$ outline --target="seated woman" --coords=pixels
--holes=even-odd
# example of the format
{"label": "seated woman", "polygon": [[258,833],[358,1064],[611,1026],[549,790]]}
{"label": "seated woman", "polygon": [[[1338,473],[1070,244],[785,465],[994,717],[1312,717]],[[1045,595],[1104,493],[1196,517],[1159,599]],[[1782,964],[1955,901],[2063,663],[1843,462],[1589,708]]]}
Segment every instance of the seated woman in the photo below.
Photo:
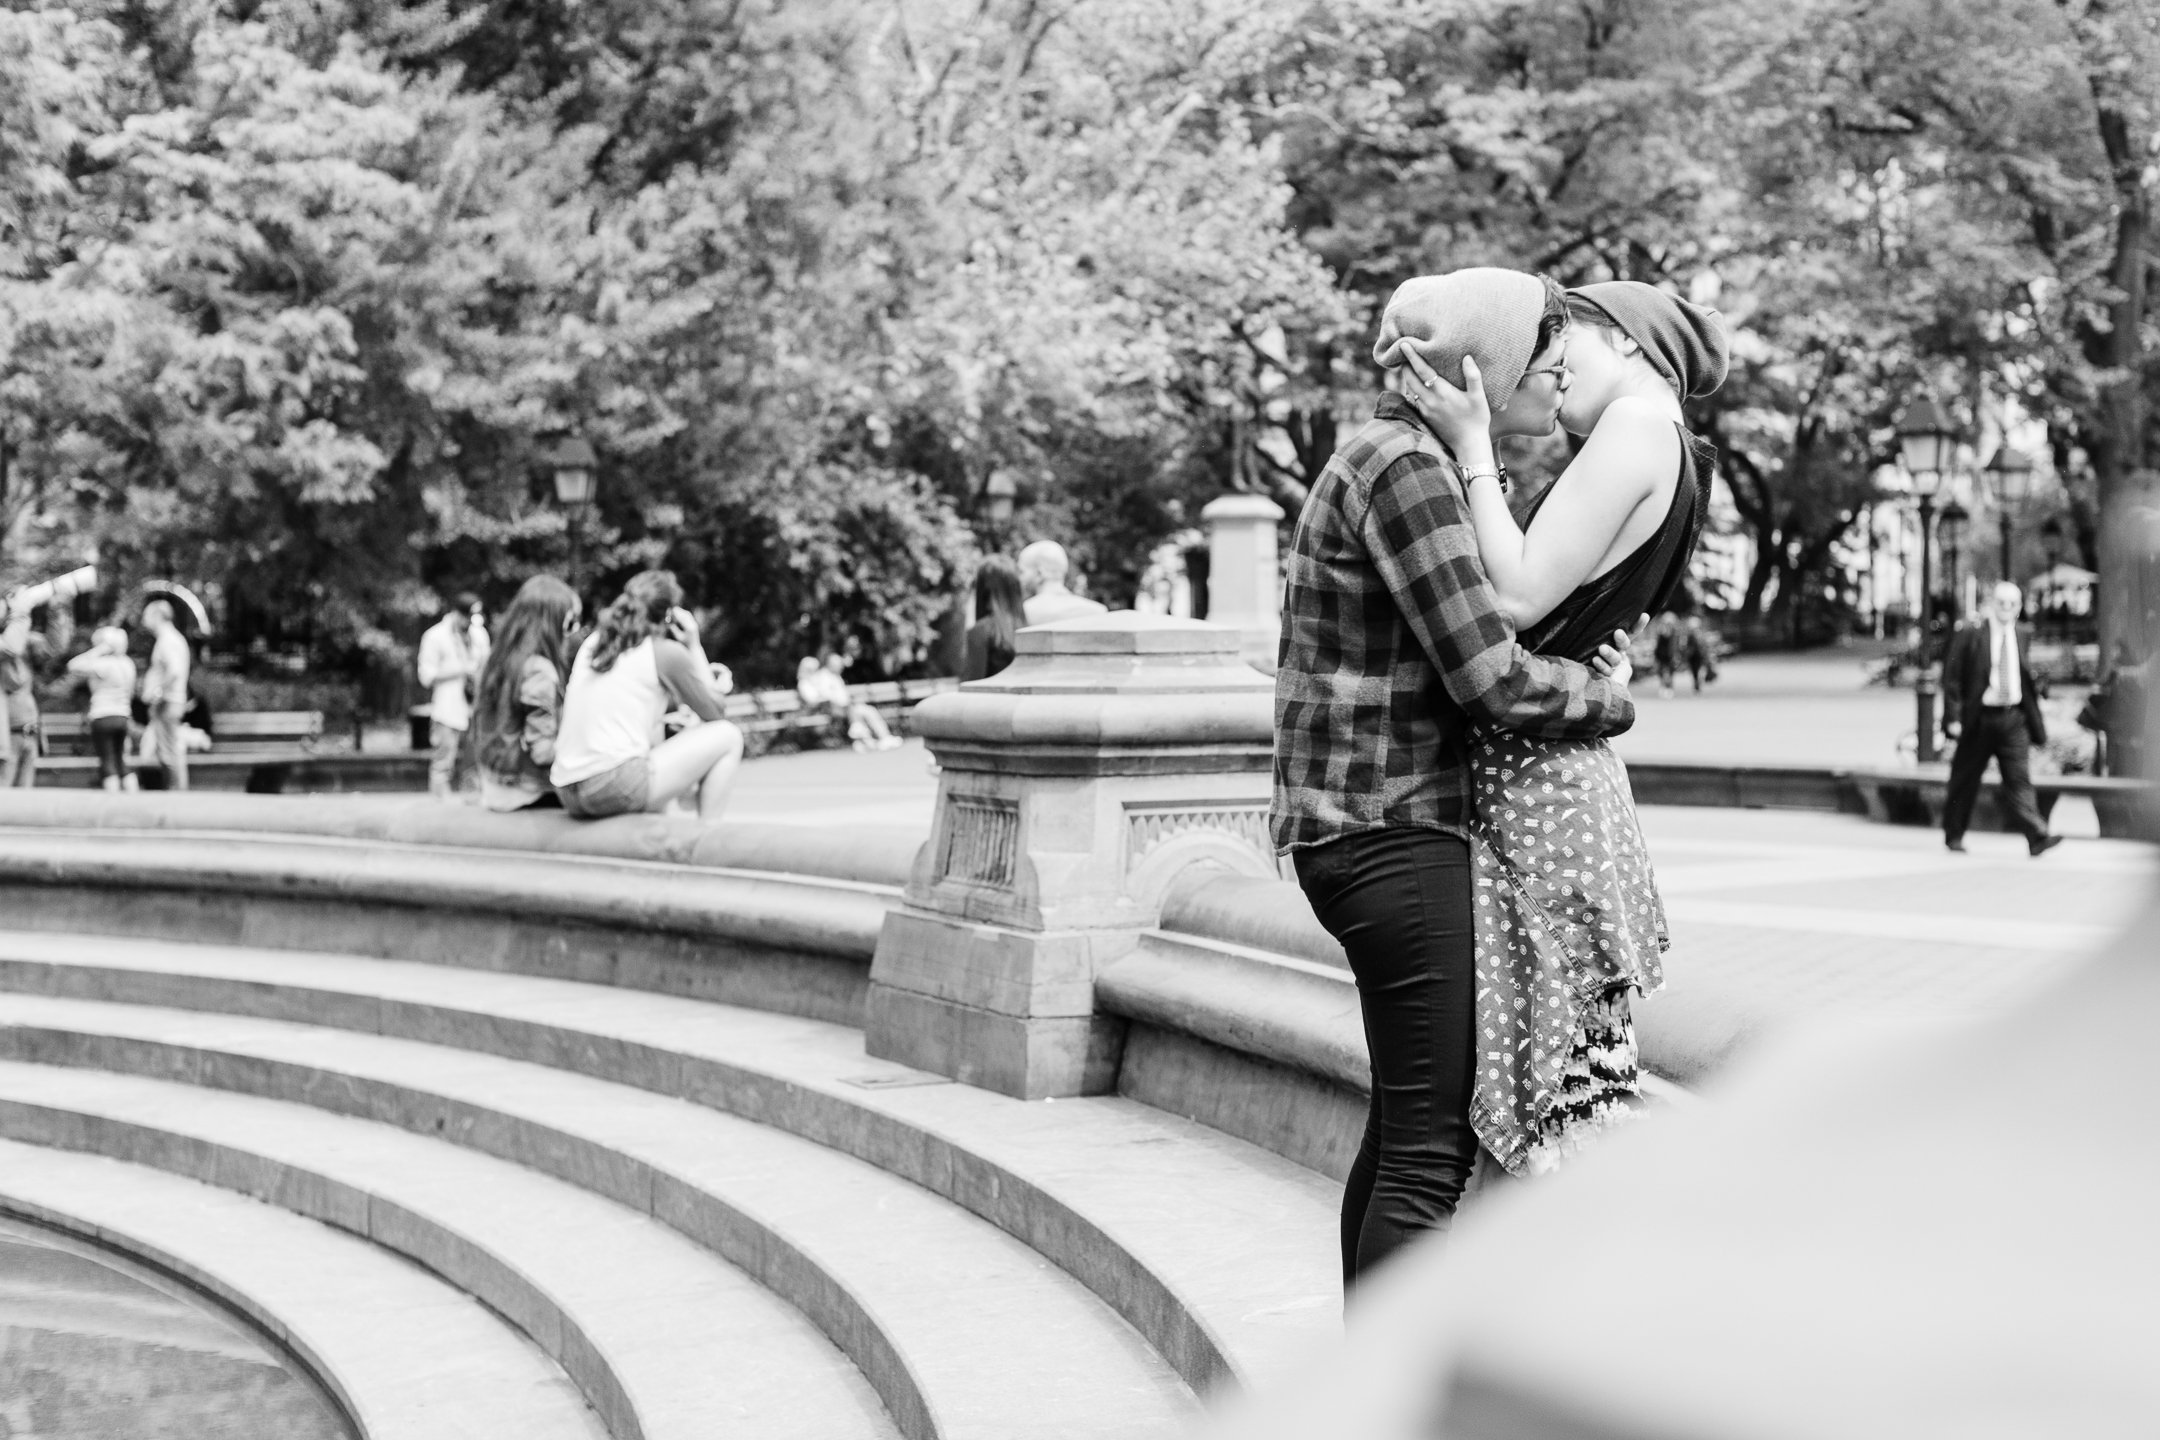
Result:
{"label": "seated woman", "polygon": [[1015,634],[1024,624],[1024,596],[1018,565],[1004,556],[989,556],[979,565],[974,582],[976,620],[966,633],[961,680],[965,682],[989,678],[1010,665],[1015,657]]}
{"label": "seated woman", "polygon": [[105,626],[93,631],[91,648],[68,661],[67,671],[87,681],[89,693],[86,721],[99,766],[100,786],[109,792],[135,788],[126,760],[136,668],[128,653],[127,631],[117,626]]}
{"label": "seated woman", "polygon": [[482,805],[501,813],[560,802],[548,774],[554,761],[566,675],[570,667],[570,640],[582,612],[579,599],[569,586],[553,576],[539,575],[525,581],[500,623],[500,633],[480,674],[473,728],[474,749],[480,772]]}
{"label": "seated woman", "polygon": [[849,661],[841,651],[828,652],[822,662],[815,656],[806,656],[798,666],[797,692],[806,711],[822,713],[846,724],[848,736],[855,750],[890,749],[900,744],[876,709],[852,696],[843,677]]}
{"label": "seated woman", "polygon": [[[1494,362],[1471,316],[1436,317],[1421,341],[1399,348],[1405,391],[1460,466],[1483,566],[1525,649],[1587,662],[1613,631],[1666,608],[1683,584],[1703,523],[1714,453],[1685,429],[1681,401],[1712,393],[1724,380],[1729,356],[1724,321],[1714,312],[1638,282],[1607,282],[1565,293],[1569,325],[1550,371],[1561,389],[1556,421],[1586,443],[1519,524],[1506,501],[1507,476],[1493,454],[1494,415],[1477,352]],[[1477,1071],[1472,1117],[1485,1148],[1516,1174],[1550,1170],[1605,1126],[1626,1117],[1639,1093],[1639,1066],[1629,998],[1660,986],[1666,922],[1624,768],[1606,741],[1548,740],[1508,731],[1479,734],[1471,748],[1474,856],[1481,900],[1477,910],[1478,1026],[1485,1061]],[[1461,358],[1460,388],[1431,362]]]}
{"label": "seated woman", "polygon": [[[744,753],[741,730],[723,719],[695,619],[682,606],[682,591],[671,572],[655,570],[638,573],[601,614],[594,631],[577,652],[565,692],[550,778],[566,811],[579,819],[662,810],[677,798],[694,794],[700,818],[719,819]],[[703,722],[662,740],[662,718],[679,706]]]}

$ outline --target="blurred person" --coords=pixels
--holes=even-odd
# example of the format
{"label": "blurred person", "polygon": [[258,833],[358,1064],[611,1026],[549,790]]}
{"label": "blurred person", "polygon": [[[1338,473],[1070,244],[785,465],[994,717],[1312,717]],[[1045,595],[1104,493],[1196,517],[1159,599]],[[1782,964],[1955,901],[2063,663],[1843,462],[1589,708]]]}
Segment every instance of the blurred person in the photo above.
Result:
{"label": "blurred person", "polygon": [[[694,616],[682,606],[683,594],[672,572],[657,570],[633,575],[621,594],[601,612],[592,633],[577,650],[564,696],[550,779],[566,811],[578,819],[663,810],[678,797],[695,794],[698,815],[709,822],[720,818],[744,752],[742,731],[725,719]],[[702,722],[662,740],[662,719],[678,705]]]}
{"label": "blurred person", "polygon": [[1076,594],[1067,587],[1069,560],[1064,549],[1054,541],[1040,540],[1023,547],[1018,557],[1018,568],[1026,598],[1024,604],[1025,624],[1033,626],[1083,615],[1106,613],[1107,606]]}
{"label": "blurred person", "polygon": [[1015,655],[1014,636],[1025,623],[1025,598],[1019,569],[1012,560],[1002,556],[988,556],[977,569],[974,584],[976,620],[966,633],[961,678],[963,682],[983,679],[997,674],[1012,663]]}
{"label": "blurred person", "polygon": [[2078,717],[2078,724],[2100,735],[2106,775],[2136,779],[2144,775],[2147,712],[2149,696],[2149,661],[2141,660],[2129,640],[2118,640],[2110,669],[2092,691]]}
{"label": "blurred person", "polygon": [[[1557,300],[1563,321],[1550,346],[1523,367],[1495,344],[1489,297],[1472,288],[1434,297],[1418,316],[1426,346],[1401,345],[1405,392],[1460,466],[1479,559],[1524,649],[1589,665],[1618,630],[1667,609],[1684,584],[1707,508],[1715,454],[1686,428],[1682,403],[1718,390],[1729,368],[1729,339],[1722,316],[1642,282],[1606,282],[1561,293],[1551,281],[1519,276],[1509,287],[1542,292],[1548,321]],[[1480,1034],[1487,1059],[1475,1077],[1478,1139],[1514,1175],[1544,1174],[1638,1109],[1642,1073],[1631,1002],[1661,988],[1669,931],[1626,770],[1605,738],[1494,729],[1470,736]],[[1493,442],[1502,435],[1549,433],[1555,425],[1585,439],[1571,461],[1517,521]],[[1480,372],[1494,358],[1511,365],[1488,389]],[[1437,369],[1459,354],[1463,382],[1458,388]],[[1687,631],[1680,632],[1680,660],[1692,663]]]}
{"label": "blurred person", "polygon": [[1670,611],[1661,612],[1655,622],[1653,644],[1653,661],[1661,698],[1671,698],[1674,693],[1674,681],[1680,659],[1681,639],[1677,615]]}
{"label": "blurred person", "polygon": [[571,665],[571,639],[579,620],[582,604],[573,589],[554,576],[538,575],[526,579],[501,620],[499,644],[494,645],[481,671],[471,732],[483,807],[500,813],[560,802],[548,775],[555,758],[564,688]]}
{"label": "blurred person", "polygon": [[430,737],[432,752],[429,775],[430,794],[446,799],[456,791],[467,755],[465,743],[471,720],[471,697],[484,660],[484,628],[475,633],[476,621],[483,611],[479,599],[468,592],[458,594],[439,621],[422,635],[417,658],[418,681],[430,691]]}
{"label": "blurred person", "polygon": [[1691,673],[1694,693],[1700,694],[1706,680],[1715,681],[1717,674],[1714,656],[1709,638],[1703,628],[1700,615],[1692,614],[1686,618],[1681,638],[1681,650],[1682,660]]}
{"label": "blurred person", "polygon": [[9,609],[0,623],[0,710],[0,727],[8,731],[10,758],[0,766],[0,787],[34,788],[42,745],[39,710],[35,692],[37,663],[46,647],[45,638],[33,629],[31,611]]}
{"label": "blurred person", "polygon": [[2030,774],[2030,749],[2047,743],[2045,721],[2029,667],[2026,638],[2017,625],[2023,596],[2017,584],[2007,581],[1996,584],[1982,618],[1952,634],[1945,654],[1942,691],[1946,732],[1956,737],[1943,815],[1946,846],[1951,852],[1965,853],[1964,839],[1989,759],[1995,759],[2001,776],[1999,795],[2011,827],[2026,835],[2030,855],[2036,858],[2061,843],[2062,837],[2049,834],[2038,809]]}
{"label": "blurred person", "polygon": [[181,732],[189,702],[189,683],[192,656],[186,639],[174,621],[171,603],[157,598],[144,607],[141,620],[154,639],[148,668],[143,677],[141,697],[146,711],[143,753],[147,762],[157,765],[164,773],[164,788],[173,790],[189,789],[186,745]]}
{"label": "blurred person", "polygon": [[67,670],[88,684],[89,694],[85,717],[98,764],[101,788],[114,792],[135,788],[126,760],[137,671],[128,653],[127,631],[118,626],[103,626],[93,632],[91,647],[68,662]]}
{"label": "blurred person", "polygon": [[903,742],[892,734],[882,714],[875,707],[850,692],[845,676],[856,657],[852,640],[846,649],[827,652],[822,668],[827,677],[828,692],[836,698],[846,719],[850,742],[857,751],[872,750],[883,751],[896,748]]}
{"label": "blurred person", "polygon": [[[1372,1068],[1367,1126],[1343,1193],[1340,1238],[1345,1290],[1421,1234],[1448,1229],[1480,1153],[1478,1023],[1486,973],[1477,931],[1470,809],[1481,779],[1466,755],[1474,735],[1505,728],[1540,737],[1589,738],[1625,730],[1633,721],[1625,634],[1593,663],[1526,651],[1482,566],[1463,471],[1405,394],[1386,393],[1364,425],[1346,436],[1310,490],[1289,544],[1275,705],[1272,835],[1322,925],[1343,947],[1357,984]],[[1483,269],[1407,282],[1389,303],[1373,355],[1384,368],[1402,367],[1404,349],[1422,346],[1449,367],[1475,341],[1492,392],[1492,434],[1549,434],[1560,408],[1565,307],[1557,288],[1518,272]],[[1468,335],[1436,346],[1435,329],[1444,316],[1467,321]]]}

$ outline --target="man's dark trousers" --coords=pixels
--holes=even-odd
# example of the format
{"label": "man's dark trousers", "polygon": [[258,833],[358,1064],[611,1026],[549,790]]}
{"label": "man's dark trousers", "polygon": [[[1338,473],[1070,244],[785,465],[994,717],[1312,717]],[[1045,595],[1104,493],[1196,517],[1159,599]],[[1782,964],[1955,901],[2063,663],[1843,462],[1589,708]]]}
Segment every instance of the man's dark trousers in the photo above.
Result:
{"label": "man's dark trousers", "polygon": [[1322,925],[1343,945],[1359,990],[1371,1063],[1371,1101],[1364,1140],[1346,1183],[1341,1238],[1346,1293],[1363,1273],[1423,1233],[1447,1229],[1476,1163],[1479,1143],[1469,1115],[1474,1086],[1475,956],[1470,852],[1464,839],[1429,828],[1391,828],[1355,833],[1330,843],[1294,852],[1298,879]]}
{"label": "man's dark trousers", "polygon": [[2048,832],[2038,812],[2030,776],[2031,736],[2021,707],[1982,705],[1961,728],[1953,758],[1944,811],[1944,831],[1947,842],[1961,841],[1968,827],[1989,758],[1995,758],[2001,771],[2000,795],[2012,827],[2035,843]]}

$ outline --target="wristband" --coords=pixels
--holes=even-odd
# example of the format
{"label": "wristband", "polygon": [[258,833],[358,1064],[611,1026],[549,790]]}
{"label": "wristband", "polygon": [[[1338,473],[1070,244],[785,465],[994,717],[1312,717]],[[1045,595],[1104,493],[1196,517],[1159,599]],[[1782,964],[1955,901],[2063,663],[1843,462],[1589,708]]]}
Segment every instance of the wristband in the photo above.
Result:
{"label": "wristband", "polygon": [[1463,471],[1463,477],[1466,488],[1474,481],[1481,478],[1490,478],[1495,480],[1503,494],[1507,493],[1510,487],[1510,480],[1503,466],[1502,467],[1491,471]]}

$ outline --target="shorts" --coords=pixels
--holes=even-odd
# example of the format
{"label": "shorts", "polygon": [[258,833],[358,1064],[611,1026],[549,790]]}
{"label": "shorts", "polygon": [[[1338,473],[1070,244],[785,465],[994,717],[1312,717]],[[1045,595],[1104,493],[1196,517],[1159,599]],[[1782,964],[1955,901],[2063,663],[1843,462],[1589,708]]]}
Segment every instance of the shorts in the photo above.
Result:
{"label": "shorts", "polygon": [[649,765],[647,756],[637,756],[599,774],[556,788],[565,812],[576,818],[593,819],[645,811],[649,796]]}

